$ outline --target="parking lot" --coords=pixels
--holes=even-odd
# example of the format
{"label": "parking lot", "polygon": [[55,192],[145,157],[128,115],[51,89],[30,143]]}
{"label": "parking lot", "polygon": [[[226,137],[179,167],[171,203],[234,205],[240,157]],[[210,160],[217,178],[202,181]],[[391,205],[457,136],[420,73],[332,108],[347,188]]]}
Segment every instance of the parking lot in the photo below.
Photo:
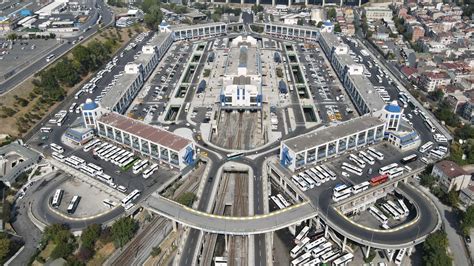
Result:
{"label": "parking lot", "polygon": [[0,76],[4,76],[10,72],[18,70],[26,66],[41,57],[48,53],[48,51],[53,49],[57,45],[60,43],[55,39],[37,39],[19,40],[15,41],[13,45],[10,45],[10,41],[4,39],[0,39]]}

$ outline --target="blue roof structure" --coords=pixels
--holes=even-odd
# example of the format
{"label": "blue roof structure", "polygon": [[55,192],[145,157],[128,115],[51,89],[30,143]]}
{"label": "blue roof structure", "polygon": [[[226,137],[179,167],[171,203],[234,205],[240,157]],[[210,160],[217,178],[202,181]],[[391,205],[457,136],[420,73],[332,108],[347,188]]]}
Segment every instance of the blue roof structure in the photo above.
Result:
{"label": "blue roof structure", "polygon": [[330,21],[326,21],[322,23],[324,24],[322,25],[327,26],[332,26],[333,25]]}
{"label": "blue roof structure", "polygon": [[169,25],[164,19],[160,24],[159,26],[161,27],[165,27],[169,26]]}
{"label": "blue roof structure", "polygon": [[97,103],[93,102],[94,101],[89,101],[89,98],[84,105],[83,108],[83,110],[93,110],[97,108],[98,107]]}
{"label": "blue roof structure", "polygon": [[385,110],[389,112],[396,113],[400,113],[401,111],[401,107],[396,104],[388,104],[390,105],[386,105]]}
{"label": "blue roof structure", "polygon": [[22,9],[21,11],[20,9],[20,13],[19,11],[20,16],[27,17],[25,16],[30,16],[34,13],[30,10],[28,9]]}

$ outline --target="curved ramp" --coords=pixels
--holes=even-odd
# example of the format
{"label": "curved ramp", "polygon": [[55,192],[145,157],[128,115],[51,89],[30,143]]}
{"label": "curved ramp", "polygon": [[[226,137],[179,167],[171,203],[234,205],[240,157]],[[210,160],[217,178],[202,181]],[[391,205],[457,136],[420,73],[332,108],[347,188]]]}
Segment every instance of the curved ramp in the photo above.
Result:
{"label": "curved ramp", "polygon": [[316,211],[309,202],[302,203],[277,211],[262,215],[239,217],[224,216],[211,214],[192,209],[158,195],[152,194],[141,204],[154,212],[167,218],[193,228],[212,233],[239,235],[249,235],[266,233],[278,230],[314,217],[317,215]]}

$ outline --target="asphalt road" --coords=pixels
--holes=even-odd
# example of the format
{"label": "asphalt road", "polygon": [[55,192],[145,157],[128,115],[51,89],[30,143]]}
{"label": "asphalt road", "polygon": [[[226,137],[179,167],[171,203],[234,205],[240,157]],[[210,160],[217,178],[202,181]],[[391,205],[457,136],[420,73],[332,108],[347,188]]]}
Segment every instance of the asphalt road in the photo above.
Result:
{"label": "asphalt road", "polygon": [[[82,27],[86,29],[90,26],[92,27],[84,32],[82,31],[81,35],[73,38],[65,38],[66,41],[48,53],[44,55],[36,61],[21,70],[13,76],[8,79],[0,84],[0,95],[12,89],[32,75],[36,73],[51,63],[46,61],[46,57],[51,54],[60,55],[73,48],[75,45],[72,44],[72,41],[80,36],[84,36],[84,39],[94,34],[98,31],[99,26],[94,24],[96,19],[89,19]],[[95,12],[102,15],[102,22],[105,26],[111,23],[114,18],[112,11],[106,6],[103,0],[97,0],[97,5],[100,9],[93,8],[94,13],[91,17],[95,17]]]}

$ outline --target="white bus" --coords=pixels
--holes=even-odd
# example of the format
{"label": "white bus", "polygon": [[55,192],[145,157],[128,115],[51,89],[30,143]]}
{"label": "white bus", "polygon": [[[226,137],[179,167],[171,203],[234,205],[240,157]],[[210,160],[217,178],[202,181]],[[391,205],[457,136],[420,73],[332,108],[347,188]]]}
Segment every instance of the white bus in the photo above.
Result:
{"label": "white bus", "polygon": [[321,260],[323,263],[327,263],[335,259],[339,256],[339,249],[332,249],[327,253],[321,256]]}
{"label": "white bus", "polygon": [[148,160],[143,160],[139,162],[134,164],[132,170],[133,174],[137,174],[141,172],[141,171],[145,169],[146,166],[148,166]]}
{"label": "white bus", "polygon": [[399,213],[388,204],[387,203],[383,203],[382,206],[383,209],[391,215],[392,215],[392,216],[395,220],[399,220],[400,218],[400,217]]}
{"label": "white bus", "polygon": [[80,91],[76,92],[74,97],[75,99],[79,99],[82,93],[84,93],[84,91],[82,90],[78,90]]}
{"label": "white bus", "polygon": [[366,162],[370,165],[374,165],[375,164],[375,160],[372,156],[368,155],[365,151],[360,151],[359,154],[359,158],[360,158]]}
{"label": "white bus", "polygon": [[90,167],[86,165],[82,165],[80,169],[80,171],[81,171],[92,177],[95,177],[96,175],[96,171]]}
{"label": "white bus", "polygon": [[184,111],[187,113],[189,112],[190,107],[190,103],[188,103],[190,102],[186,103]]}
{"label": "white bus", "polygon": [[147,169],[143,172],[143,178],[147,179],[148,178],[158,169],[158,164],[154,164],[152,165]]}
{"label": "white bus", "polygon": [[330,175],[325,171],[324,170],[321,166],[317,166],[313,169],[315,169],[317,173],[318,173],[323,177],[325,177],[320,181],[324,182],[329,181],[330,177]]}
{"label": "white bus", "polygon": [[380,168],[379,170],[379,174],[382,175],[388,174],[390,170],[391,170],[398,167],[398,164],[397,163],[393,163],[391,164],[390,164],[386,166]]}
{"label": "white bus", "polygon": [[305,263],[306,262],[310,260],[312,256],[311,257],[311,253],[305,253],[303,254],[297,258],[291,261],[291,265],[294,266],[300,265],[304,265]]}
{"label": "white bus", "polygon": [[370,206],[369,208],[369,212],[379,221],[383,224],[386,224],[388,221],[388,219],[380,210],[373,206]]}
{"label": "white bus", "polygon": [[400,250],[399,251],[395,259],[395,264],[397,265],[401,265],[405,254],[406,252],[406,248]]}
{"label": "white bus", "polygon": [[334,193],[339,193],[343,191],[347,190],[348,186],[345,184],[338,184],[334,187],[333,192]]}
{"label": "white bus", "polygon": [[130,151],[129,153],[126,153],[123,157],[118,160],[117,161],[117,165],[119,165],[121,167],[126,166],[123,164],[129,160],[129,159],[133,159],[133,155]]}
{"label": "white bus", "polygon": [[64,162],[68,165],[76,169],[80,169],[80,168],[82,164],[79,162],[69,157],[68,157],[64,159]]}
{"label": "white bus", "polygon": [[304,249],[306,251],[304,252],[309,252],[318,247],[322,244],[326,242],[327,241],[325,237],[320,237],[322,238],[318,238],[318,239],[307,244]]}
{"label": "white bus", "polygon": [[109,184],[113,181],[112,177],[110,175],[103,173],[98,173],[96,176],[97,179],[101,181],[105,182]]}
{"label": "white bus", "polygon": [[111,209],[115,207],[115,203],[112,201],[108,199],[104,199],[103,202],[103,204],[107,207]]}
{"label": "white bus", "polygon": [[62,116],[56,120],[56,122],[57,126],[61,127],[65,121],[67,117],[68,116]]}
{"label": "white bus", "polygon": [[356,194],[363,191],[367,190],[369,188],[370,182],[366,181],[365,182],[358,184],[352,187],[352,193],[355,194]]}
{"label": "white bus", "polygon": [[404,212],[404,215],[407,216],[409,214],[409,210],[403,200],[404,199],[399,199],[397,200],[399,204]]}
{"label": "white bus", "polygon": [[101,141],[98,139],[94,139],[92,140],[84,146],[83,151],[86,152],[90,151],[90,150],[98,145],[100,145]]}
{"label": "white bus", "polygon": [[285,207],[280,201],[277,197],[273,196],[271,196],[271,198],[278,207],[280,209],[286,208]]}
{"label": "white bus", "polygon": [[103,159],[106,161],[110,161],[110,159],[119,149],[118,147],[114,147],[112,148],[103,155]]}
{"label": "white bus", "polygon": [[73,102],[70,107],[69,110],[70,113],[74,113],[77,106],[77,103],[75,102]]}
{"label": "white bus", "polygon": [[98,155],[104,151],[104,149],[105,149],[111,146],[112,145],[106,142],[102,143],[99,147],[94,148],[94,152],[97,156]]}
{"label": "white bus", "polygon": [[354,162],[361,168],[365,168],[366,165],[365,162],[355,155],[354,154],[350,154],[349,156],[349,160],[353,161]]}
{"label": "white bus", "polygon": [[348,253],[338,258],[334,261],[333,261],[332,265],[335,266],[347,265],[348,263],[352,261],[354,257],[352,253]]}
{"label": "white bus", "polygon": [[328,175],[329,174],[331,180],[336,180],[336,174],[325,165],[321,165],[321,169],[325,171]]}
{"label": "white bus", "polygon": [[92,163],[88,163],[87,166],[96,171],[97,174],[102,173],[103,173],[103,168]]}
{"label": "white bus", "polygon": [[405,216],[405,212],[394,202],[390,200],[387,200],[387,203],[396,211],[401,215],[399,216]]}
{"label": "white bus", "polygon": [[306,170],[303,172],[308,176],[315,182],[316,186],[320,186],[322,182],[321,182],[320,178],[315,175],[310,169]]}
{"label": "white bus", "polygon": [[403,167],[396,167],[398,168],[391,169],[388,173],[388,174],[390,178],[394,178],[400,176],[404,173],[405,168]]}
{"label": "white bus", "polygon": [[307,175],[303,173],[298,174],[300,175],[302,179],[308,183],[310,189],[314,188],[316,184],[316,182]]}
{"label": "white bus", "polygon": [[51,55],[47,56],[46,61],[49,62],[55,57],[55,54],[49,54]]}
{"label": "white bus", "polygon": [[57,189],[53,197],[52,204],[52,205],[54,208],[58,208],[60,205],[62,198],[63,194],[63,190],[59,189]]}
{"label": "white bus", "polygon": [[125,167],[134,162],[135,161],[135,157],[134,159],[133,155],[129,157],[128,158],[128,159],[124,161],[124,162],[119,165],[121,167]]}
{"label": "white bus", "polygon": [[400,103],[401,101],[401,105],[403,108],[407,108],[408,106],[408,104],[406,100],[402,98],[399,98]]}
{"label": "white bus", "polygon": [[304,266],[318,266],[321,262],[322,261],[318,258],[315,258],[311,260],[306,262],[305,264],[304,262]]}
{"label": "white bus", "polygon": [[40,127],[40,132],[44,133],[48,133],[52,132],[52,128],[48,127],[42,127],[41,129]]}
{"label": "white bus", "polygon": [[77,207],[80,200],[80,196],[75,195],[70,202],[68,206],[67,211],[69,214],[73,214],[75,211]]}
{"label": "white bus", "polygon": [[81,165],[86,163],[87,162],[83,159],[73,155],[71,156],[70,157],[70,158],[80,163]]}
{"label": "white bus", "polygon": [[362,175],[362,169],[358,167],[348,163],[343,162],[342,166],[341,168],[352,173],[357,175],[360,176]]}
{"label": "white bus", "polygon": [[332,197],[333,201],[337,202],[339,201],[347,198],[350,197],[351,193],[351,189],[349,186],[347,189],[340,192],[334,192]]}
{"label": "white bus", "polygon": [[121,202],[124,207],[126,205],[137,198],[138,197],[140,196],[140,191],[137,189],[134,190],[123,199],[122,198]]}
{"label": "white bus", "polygon": [[302,240],[303,238],[307,236],[308,233],[310,228],[309,226],[305,226],[299,233],[296,237],[295,240],[295,244],[299,244]]}
{"label": "white bus", "polygon": [[277,194],[277,197],[285,207],[289,207],[291,205],[281,194]]}
{"label": "white bus", "polygon": [[60,145],[53,143],[52,144],[51,142],[50,147],[54,152],[61,153],[65,152],[64,151],[63,147],[60,146]]}
{"label": "white bus", "polygon": [[380,152],[376,151],[374,148],[370,147],[369,147],[367,151],[368,151],[368,153],[376,159],[380,161],[382,161],[384,159],[384,155]]}
{"label": "white bus", "polygon": [[429,141],[427,142],[420,147],[419,150],[422,154],[423,153],[429,150],[433,147],[433,142]]}
{"label": "white bus", "polygon": [[301,179],[298,180],[297,184],[299,187],[303,192],[308,190],[309,189],[309,185],[305,180],[301,178]]}
{"label": "white bus", "polygon": [[290,255],[292,258],[296,258],[299,253],[301,252],[304,247],[310,240],[310,238],[306,237],[302,239],[300,243],[295,246],[290,252]]}
{"label": "white bus", "polygon": [[66,157],[63,155],[59,153],[55,152],[53,152],[52,155],[53,158],[61,162],[65,162],[64,161]]}
{"label": "white bus", "polygon": [[431,121],[432,120],[426,119],[424,122],[426,126],[432,133],[436,132],[436,129]]}
{"label": "white bus", "polygon": [[403,158],[402,157],[401,163],[403,164],[407,164],[411,162],[413,162],[417,160],[418,156],[417,154],[412,154],[407,156]]}
{"label": "white bus", "polygon": [[332,246],[333,245],[329,242],[325,242],[318,247],[312,250],[311,252],[313,256],[314,257],[316,258],[324,254],[330,250]]}
{"label": "white bus", "polygon": [[429,154],[430,156],[435,158],[437,159],[441,159],[446,155],[445,153],[441,151],[436,149],[432,149]]}

